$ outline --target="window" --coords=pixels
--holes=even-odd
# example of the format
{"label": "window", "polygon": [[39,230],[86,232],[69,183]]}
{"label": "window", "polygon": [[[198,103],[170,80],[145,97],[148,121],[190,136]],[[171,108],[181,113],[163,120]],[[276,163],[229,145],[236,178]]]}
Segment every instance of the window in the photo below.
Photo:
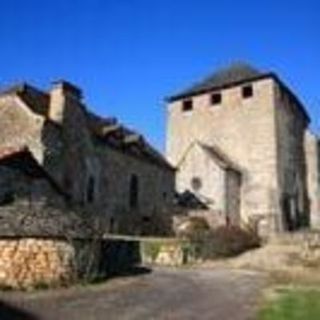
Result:
{"label": "window", "polygon": [[138,207],[139,191],[139,183],[138,178],[134,173],[130,178],[130,182],[129,199],[129,204],[130,208],[134,208]]}
{"label": "window", "polygon": [[182,111],[184,112],[191,111],[193,108],[193,102],[190,98],[189,100],[184,100],[182,103]]}
{"label": "window", "polygon": [[216,105],[221,104],[222,100],[222,94],[220,93],[215,93],[213,94],[212,94],[210,99],[211,105]]}
{"label": "window", "polygon": [[242,88],[242,97],[246,99],[247,98],[249,98],[253,96],[253,89],[252,85],[248,85],[243,87]]}
{"label": "window", "polygon": [[194,191],[198,191],[200,190],[202,186],[202,182],[200,177],[193,177],[191,180],[191,186]]}
{"label": "window", "polygon": [[109,232],[112,233],[115,231],[115,221],[114,217],[111,217],[109,223]]}
{"label": "window", "polygon": [[91,203],[94,202],[95,192],[95,181],[93,177],[90,177],[88,181],[87,188],[87,192],[86,196],[87,200],[87,203]]}

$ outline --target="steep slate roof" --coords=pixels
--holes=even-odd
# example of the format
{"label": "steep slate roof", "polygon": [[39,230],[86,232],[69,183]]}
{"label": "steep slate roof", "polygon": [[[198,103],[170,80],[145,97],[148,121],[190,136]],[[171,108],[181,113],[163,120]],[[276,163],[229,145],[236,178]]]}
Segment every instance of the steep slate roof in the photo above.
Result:
{"label": "steep slate roof", "polygon": [[166,99],[168,102],[172,102],[202,94],[212,91],[219,90],[239,85],[248,82],[253,82],[259,80],[270,78],[274,79],[279,85],[293,100],[307,121],[308,123],[310,120],[309,116],[304,106],[298,98],[278,76],[273,72],[262,72],[248,64],[244,63],[235,63],[225,68],[218,70],[201,81],[182,91],[171,96]]}
{"label": "steep slate roof", "polygon": [[11,167],[19,170],[30,176],[32,176],[36,178],[41,177],[45,178],[50,184],[56,192],[67,199],[69,198],[69,195],[63,190],[60,187],[37,161],[29,150],[26,146],[18,146],[16,147],[0,147],[0,166],[3,165]]}
{"label": "steep slate roof", "polygon": [[146,141],[142,135],[118,123],[115,118],[103,118],[91,113],[88,113],[88,125],[91,131],[99,141],[117,149],[128,153],[139,158],[145,159],[149,162],[153,163],[171,170],[174,170],[162,155]]}
{"label": "steep slate roof", "polygon": [[250,65],[243,63],[236,63],[238,64],[233,64],[225,68],[219,70],[208,76],[202,80],[196,83],[190,87],[170,97],[169,96],[169,101],[177,100],[182,98],[199,94],[209,91],[223,88],[227,86],[235,85],[242,82],[247,81],[258,79],[267,74],[261,72]]}
{"label": "steep slate roof", "polygon": [[262,74],[261,72],[247,64],[234,64],[230,66],[222,69],[210,75],[201,81],[184,90],[176,95],[170,98],[175,100],[175,97],[184,96],[189,96],[204,92],[208,90],[212,90],[216,88],[221,88],[225,86],[233,83],[237,83],[251,79],[254,79],[261,76]]}

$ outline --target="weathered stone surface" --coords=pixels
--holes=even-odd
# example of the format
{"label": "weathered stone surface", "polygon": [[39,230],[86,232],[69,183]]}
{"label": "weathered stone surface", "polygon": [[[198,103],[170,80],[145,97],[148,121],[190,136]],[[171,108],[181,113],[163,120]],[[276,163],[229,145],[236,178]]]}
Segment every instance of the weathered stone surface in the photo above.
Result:
{"label": "weathered stone surface", "polygon": [[317,136],[308,130],[305,134],[305,149],[307,169],[308,176],[307,174],[308,191],[310,203],[310,213],[311,227],[314,229],[320,229],[320,183],[319,185],[320,177],[320,159],[319,140]]}
{"label": "weathered stone surface", "polygon": [[[69,83],[63,81],[55,84],[50,92],[43,92],[28,85],[19,86],[0,94],[0,111],[1,115],[0,128],[1,133],[0,142],[0,213],[19,211],[21,207],[28,213],[39,212],[49,207],[62,212],[79,209],[93,216],[98,215],[104,218],[103,232],[147,233],[169,233],[170,211],[167,207],[172,203],[174,195],[174,171],[162,156],[139,135],[119,124],[115,127],[114,120],[101,118],[90,113],[81,98],[81,91]],[[136,181],[134,187],[132,183],[133,177]],[[110,131],[110,126],[116,130]],[[11,153],[7,152],[9,147]]]}
{"label": "weathered stone surface", "polygon": [[[240,212],[241,220],[247,223],[254,221],[258,224],[257,229],[263,229],[268,234],[274,231],[286,230],[303,225],[308,220],[307,179],[306,162],[304,148],[304,134],[308,124],[308,120],[299,103],[290,92],[286,90],[280,82],[271,76],[265,76],[254,81],[226,86],[217,91],[209,90],[184,99],[192,99],[193,109],[189,111],[182,111],[184,98],[172,100],[168,106],[167,143],[167,156],[173,165],[179,165],[187,151],[194,142],[199,142],[218,147],[242,168],[240,198]],[[182,192],[186,189],[192,190],[191,181],[192,176],[208,177],[206,183],[210,188],[198,191],[203,191],[203,197],[213,198],[217,202],[216,207],[224,207],[227,197],[216,192],[217,188],[222,193],[225,189],[225,179],[217,177],[213,178],[213,173],[207,171],[210,167],[209,160],[203,162],[200,157],[196,157],[188,163],[187,169],[183,166],[177,172],[177,189]],[[242,98],[242,87],[248,84],[252,85],[253,95],[248,98]],[[216,92],[222,93],[222,99],[220,104],[211,105],[211,95]]]}
{"label": "weathered stone surface", "polygon": [[59,285],[67,283],[73,280],[76,276],[74,266],[73,268],[75,254],[74,249],[69,243],[59,240],[31,239],[15,239],[0,240],[0,287],[8,287],[16,289],[26,289],[38,286],[46,285],[51,286]]}

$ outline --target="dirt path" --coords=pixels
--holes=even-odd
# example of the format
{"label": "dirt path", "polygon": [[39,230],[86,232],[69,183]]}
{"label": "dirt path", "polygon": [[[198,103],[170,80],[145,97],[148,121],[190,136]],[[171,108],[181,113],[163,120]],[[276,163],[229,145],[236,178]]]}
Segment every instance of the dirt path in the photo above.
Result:
{"label": "dirt path", "polygon": [[109,281],[104,284],[94,286],[62,290],[32,293],[23,293],[17,294],[5,293],[0,296],[0,319],[39,320],[100,320],[104,319],[113,320],[141,320],[145,319],[152,320],[187,320],[191,319],[200,320],[246,320],[254,318],[254,309],[265,281],[264,277],[257,273],[247,273],[235,271],[198,269],[186,270],[164,269],[160,268],[144,275]]}

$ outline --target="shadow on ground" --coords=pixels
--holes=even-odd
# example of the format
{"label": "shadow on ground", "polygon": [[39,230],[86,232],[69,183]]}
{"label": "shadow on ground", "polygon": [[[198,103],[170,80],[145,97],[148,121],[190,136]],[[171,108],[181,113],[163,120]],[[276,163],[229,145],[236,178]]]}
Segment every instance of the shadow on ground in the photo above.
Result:
{"label": "shadow on ground", "polygon": [[117,241],[103,241],[101,248],[101,256],[103,257],[100,262],[99,268],[99,272],[104,280],[115,277],[138,276],[151,273],[153,271],[149,268],[145,267],[141,265],[142,261],[141,254],[140,245],[139,241],[115,240]]}
{"label": "shadow on ground", "polygon": [[0,319],[3,320],[40,320],[40,319],[31,313],[27,311],[23,310],[16,306],[10,305],[10,304],[6,302],[0,301]]}
{"label": "shadow on ground", "polygon": [[[109,280],[112,279],[120,278],[141,276],[146,275],[152,273],[152,269],[144,266],[142,266],[136,265],[138,266],[133,266],[127,269],[120,270],[111,272],[109,272],[107,276],[101,278],[93,282],[104,282]],[[2,320],[1,317],[0,320]]]}

